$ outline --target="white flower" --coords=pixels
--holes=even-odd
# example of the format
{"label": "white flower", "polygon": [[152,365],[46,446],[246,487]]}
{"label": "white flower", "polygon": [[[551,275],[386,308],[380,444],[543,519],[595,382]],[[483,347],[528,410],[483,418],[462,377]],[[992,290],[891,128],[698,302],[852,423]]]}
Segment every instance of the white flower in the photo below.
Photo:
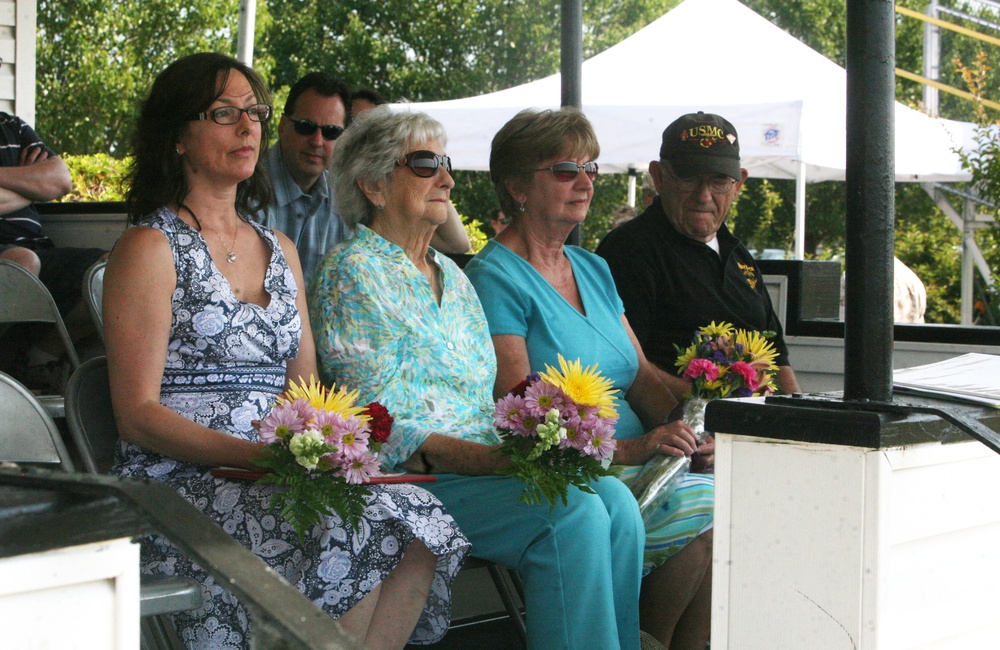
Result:
{"label": "white flower", "polygon": [[289,449],[295,457],[297,462],[307,469],[312,470],[316,468],[320,459],[327,451],[324,436],[318,431],[311,429],[298,434],[293,435],[289,443]]}
{"label": "white flower", "polygon": [[214,336],[222,332],[226,322],[222,306],[209,305],[203,310],[192,317],[192,325],[196,333],[200,336]]}

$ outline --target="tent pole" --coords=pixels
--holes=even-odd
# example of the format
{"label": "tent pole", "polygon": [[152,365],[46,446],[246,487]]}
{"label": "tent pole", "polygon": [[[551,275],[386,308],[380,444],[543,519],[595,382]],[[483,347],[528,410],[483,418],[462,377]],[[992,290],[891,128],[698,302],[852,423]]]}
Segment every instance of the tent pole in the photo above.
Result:
{"label": "tent pole", "polygon": [[237,54],[236,59],[248,66],[253,66],[253,56],[255,32],[256,0],[241,0],[241,4],[238,28]]}
{"label": "tent pole", "polygon": [[800,160],[796,176],[795,213],[794,259],[799,260],[804,260],[805,236],[806,187],[806,164]]}
{"label": "tent pole", "polygon": [[961,297],[960,312],[961,326],[973,326],[974,284],[974,251],[977,247],[975,239],[975,231],[971,223],[975,215],[975,208],[970,200],[964,200],[963,205],[962,252],[960,290]]}
{"label": "tent pole", "polygon": [[628,170],[628,179],[627,202],[629,206],[634,208],[636,205],[636,187],[637,183],[636,179],[637,175],[637,169],[630,166]]}

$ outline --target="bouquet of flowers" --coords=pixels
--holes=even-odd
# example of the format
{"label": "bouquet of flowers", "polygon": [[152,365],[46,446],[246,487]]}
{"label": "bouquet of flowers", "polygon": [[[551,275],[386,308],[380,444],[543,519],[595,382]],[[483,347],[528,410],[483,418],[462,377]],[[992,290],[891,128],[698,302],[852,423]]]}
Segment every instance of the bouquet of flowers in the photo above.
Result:
{"label": "bouquet of flowers", "polygon": [[[692,344],[683,351],[679,349],[676,363],[682,378],[691,382],[691,392],[684,406],[683,419],[694,431],[699,443],[703,442],[706,434],[704,426],[705,411],[708,401],[719,398],[734,397],[746,397],[770,394],[774,389],[773,381],[777,351],[768,339],[774,336],[774,332],[759,332],[736,329],[728,322],[713,323],[697,331]],[[639,504],[640,512],[645,520],[670,498],[682,478],[690,469],[690,457],[654,456],[640,471],[630,487]]]}
{"label": "bouquet of flowers", "polygon": [[276,400],[274,407],[260,425],[260,439],[267,444],[264,455],[252,462],[270,470],[256,483],[285,487],[274,495],[271,508],[280,508],[281,516],[295,528],[301,542],[310,527],[320,522],[321,517],[338,514],[352,527],[356,527],[364,508],[363,497],[370,494],[364,484],[379,471],[378,452],[391,433],[392,419],[385,407],[376,402],[360,407],[355,405],[359,392],[333,387],[327,389],[310,376],[310,381],[290,382],[290,390]]}
{"label": "bouquet of flowers", "polygon": [[774,391],[773,378],[777,367],[775,363],[778,351],[768,339],[774,336],[774,332],[760,332],[737,329],[725,322],[713,323],[697,331],[692,345],[679,353],[676,363],[682,378],[692,382],[691,397],[708,400],[720,398],[768,395]]}
{"label": "bouquet of flowers", "polygon": [[544,373],[531,375],[496,403],[494,422],[500,432],[502,443],[499,452],[510,460],[510,464],[498,473],[519,477],[526,485],[519,500],[530,505],[539,504],[544,496],[552,509],[560,502],[566,506],[569,485],[593,493],[587,483],[602,476],[617,476],[620,470],[609,464],[617,443],[613,437],[618,415],[614,408],[614,394],[611,382],[597,371],[596,365],[583,369],[579,360],[568,362],[559,354],[559,371],[547,365]]}

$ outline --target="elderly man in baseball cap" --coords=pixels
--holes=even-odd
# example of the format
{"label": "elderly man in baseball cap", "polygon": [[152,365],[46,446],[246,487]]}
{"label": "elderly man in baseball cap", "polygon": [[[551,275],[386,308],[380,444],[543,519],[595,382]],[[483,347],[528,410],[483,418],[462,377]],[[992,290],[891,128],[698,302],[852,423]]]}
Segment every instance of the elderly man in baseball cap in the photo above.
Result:
{"label": "elderly man in baseball cap", "polygon": [[726,321],[741,329],[776,332],[779,371],[776,382],[781,392],[792,393],[801,391],[789,362],[781,325],[774,311],[761,274],[750,253],[725,225],[725,220],[749,173],[741,167],[739,137],[733,125],[721,116],[700,112],[681,116],[664,130],[658,160],[650,161],[649,172],[659,195],[641,215],[610,232],[596,250],[609,264],[628,319],[646,355],[661,372],[661,377],[679,400],[691,387],[676,375],[677,346],[683,349],[691,343],[695,330],[714,322]]}

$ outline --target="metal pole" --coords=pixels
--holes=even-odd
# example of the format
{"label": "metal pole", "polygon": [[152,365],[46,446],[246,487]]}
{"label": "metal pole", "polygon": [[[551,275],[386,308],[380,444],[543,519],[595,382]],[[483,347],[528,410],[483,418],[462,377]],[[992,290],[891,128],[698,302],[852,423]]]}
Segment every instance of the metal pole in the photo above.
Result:
{"label": "metal pole", "polygon": [[[582,35],[583,29],[582,6],[581,0],[562,0],[561,7],[561,106],[570,106],[582,109]],[[567,244],[579,246],[581,242],[581,226],[575,226],[567,239]]]}
{"label": "metal pole", "polygon": [[582,5],[581,0],[564,0],[561,4],[561,84],[562,90],[561,105],[581,108],[582,104],[582,32],[583,28]]}
{"label": "metal pole", "polygon": [[805,163],[799,161],[796,179],[795,204],[795,229],[793,259],[800,260],[804,260],[806,225],[806,191],[807,173]]}
{"label": "metal pole", "polygon": [[892,307],[894,191],[894,116],[895,62],[894,3],[890,0],[847,0],[847,165],[845,365],[845,399],[892,401],[892,357],[893,311]]}
{"label": "metal pole", "polygon": [[237,59],[248,66],[253,66],[253,56],[255,33],[256,0],[241,0],[241,4],[238,28]]}
{"label": "metal pole", "polygon": [[976,249],[975,231],[972,225],[975,215],[976,208],[972,202],[966,199],[963,203],[962,254],[960,292],[961,297],[960,310],[961,325],[968,327],[973,325],[974,285],[974,253]]}
{"label": "metal pole", "polygon": [[[932,23],[924,22],[923,60],[924,77],[935,81],[939,79],[940,63],[940,42],[941,28]],[[923,101],[925,110],[932,116],[937,117],[939,113],[939,91],[936,87],[929,85],[923,85]],[[939,18],[938,5],[938,0],[931,0],[925,10],[926,15],[935,19]]]}

